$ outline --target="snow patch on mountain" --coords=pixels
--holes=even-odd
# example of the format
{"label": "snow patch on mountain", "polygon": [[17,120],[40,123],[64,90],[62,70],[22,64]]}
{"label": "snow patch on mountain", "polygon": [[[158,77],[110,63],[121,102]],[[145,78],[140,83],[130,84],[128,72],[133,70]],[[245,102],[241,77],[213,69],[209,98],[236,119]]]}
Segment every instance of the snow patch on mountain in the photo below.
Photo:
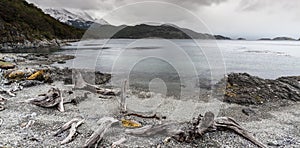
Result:
{"label": "snow patch on mountain", "polygon": [[87,29],[88,28],[95,22],[101,25],[109,25],[109,23],[103,19],[97,20],[89,15],[87,12],[81,11],[75,11],[71,12],[70,10],[64,9],[60,9],[46,8],[48,9],[43,9],[44,13],[48,14],[52,17],[63,23],[79,28]]}

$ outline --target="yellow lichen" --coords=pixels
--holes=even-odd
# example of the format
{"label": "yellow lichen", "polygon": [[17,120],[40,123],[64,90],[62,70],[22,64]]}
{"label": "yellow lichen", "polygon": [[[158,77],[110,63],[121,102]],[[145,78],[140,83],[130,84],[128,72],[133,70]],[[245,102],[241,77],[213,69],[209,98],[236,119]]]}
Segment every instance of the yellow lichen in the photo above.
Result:
{"label": "yellow lichen", "polygon": [[9,73],[8,78],[11,79],[22,79],[24,77],[25,73],[22,71],[19,70],[15,71],[11,71],[13,72]]}
{"label": "yellow lichen", "polygon": [[31,80],[43,80],[44,78],[43,79],[44,72],[45,71],[41,70],[39,71],[38,71],[33,74],[29,77],[26,79]]}
{"label": "yellow lichen", "polygon": [[131,128],[135,128],[143,126],[139,123],[135,121],[131,120],[122,119],[121,122],[122,120],[122,124],[124,127]]}

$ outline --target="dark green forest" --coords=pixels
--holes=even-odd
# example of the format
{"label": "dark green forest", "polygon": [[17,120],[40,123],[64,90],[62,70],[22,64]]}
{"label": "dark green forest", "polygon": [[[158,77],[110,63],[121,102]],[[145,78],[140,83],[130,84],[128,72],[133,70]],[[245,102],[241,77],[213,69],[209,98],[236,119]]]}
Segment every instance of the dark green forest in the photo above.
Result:
{"label": "dark green forest", "polygon": [[21,42],[25,39],[31,41],[35,39],[52,39],[56,38],[61,39],[72,39],[79,38],[83,35],[84,31],[67,25],[62,23],[61,23],[48,15],[44,14],[43,11],[32,4],[27,3],[25,0],[1,0],[0,3],[0,42]]}

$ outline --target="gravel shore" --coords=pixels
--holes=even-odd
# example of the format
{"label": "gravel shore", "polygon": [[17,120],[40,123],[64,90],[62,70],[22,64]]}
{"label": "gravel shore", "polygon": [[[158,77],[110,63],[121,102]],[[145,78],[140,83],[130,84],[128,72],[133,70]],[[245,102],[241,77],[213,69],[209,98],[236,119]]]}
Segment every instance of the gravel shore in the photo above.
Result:
{"label": "gravel shore", "polygon": [[[0,60],[6,57],[11,57],[16,60],[16,68],[21,69],[25,67],[30,67],[34,69],[45,68],[51,69],[52,82],[44,82],[41,84],[23,88],[15,92],[16,96],[11,97],[4,93],[0,94],[7,99],[3,105],[5,109],[0,112],[0,147],[81,147],[98,126],[98,120],[103,117],[113,117],[121,121],[122,117],[119,108],[119,95],[109,99],[99,97],[99,94],[90,92],[85,90],[74,90],[72,85],[66,85],[70,78],[63,75],[59,76],[55,76],[56,72],[64,72],[49,65],[56,62],[70,59],[70,56],[58,55],[14,54],[1,54]],[[269,147],[300,147],[300,102],[286,99],[284,102],[269,102],[262,104],[251,104],[228,103],[228,101],[220,101],[220,106],[217,116],[224,116],[233,117],[237,122],[251,133],[257,139]],[[126,134],[121,122],[120,122],[110,127],[98,147],[112,147],[112,143],[126,137],[126,141],[116,147],[257,147],[239,135],[230,131],[218,131],[206,134],[202,137],[190,143],[181,143],[173,139],[165,140],[170,136],[165,133],[161,133],[150,137],[142,137]],[[173,98],[161,98],[156,94],[152,94],[148,99],[164,100],[164,102],[155,110],[167,118],[159,120],[134,117],[127,118],[139,122],[142,126],[172,122],[174,123],[174,129],[185,127],[192,118],[204,113],[205,102],[200,106],[196,107],[192,115],[185,118],[176,113],[178,105],[182,105],[182,111],[187,110],[189,102],[177,100]],[[38,95],[43,94],[53,87],[60,89],[63,92],[73,92],[64,96],[66,101],[76,100],[76,103],[69,103],[64,105],[65,111],[61,112],[54,108],[43,108],[26,102],[26,100],[37,97]],[[77,129],[77,135],[72,142],[60,146],[60,141],[64,139],[69,133],[65,132],[57,136],[52,136],[62,125],[76,117],[81,117],[85,119],[85,123]],[[110,76],[101,74],[99,86],[106,87],[103,83],[107,82]],[[129,92],[128,95],[128,100],[138,101],[142,99]],[[1,76],[1,87],[6,82],[5,78]],[[5,74],[4,69],[0,73]],[[140,103],[146,100],[144,97]],[[29,122],[33,123],[27,127]]]}

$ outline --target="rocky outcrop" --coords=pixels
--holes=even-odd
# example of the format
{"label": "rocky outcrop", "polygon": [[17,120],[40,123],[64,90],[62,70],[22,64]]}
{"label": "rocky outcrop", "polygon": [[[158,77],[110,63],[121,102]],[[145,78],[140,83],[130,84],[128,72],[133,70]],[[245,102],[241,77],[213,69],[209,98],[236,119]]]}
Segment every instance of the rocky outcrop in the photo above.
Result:
{"label": "rocky outcrop", "polygon": [[22,49],[33,48],[50,47],[59,47],[62,42],[60,42],[62,41],[57,39],[49,40],[45,39],[41,40],[36,39],[38,40],[30,41],[25,39],[25,40],[17,42],[5,42],[1,44],[0,45],[0,49],[4,50],[17,49]]}
{"label": "rocky outcrop", "polygon": [[288,100],[293,101],[300,101],[300,76],[286,77],[281,77],[277,79],[273,80],[268,79],[264,79],[254,76],[252,76],[246,73],[232,73],[227,76],[227,82],[224,100],[225,102],[241,104],[245,105],[256,104],[262,104],[270,102],[284,102]]}
{"label": "rocky outcrop", "polygon": [[61,46],[63,46],[69,43],[70,42],[74,42],[79,40],[77,39],[66,39],[62,40],[58,39],[50,39],[52,40],[46,39],[41,39],[43,40],[36,39],[32,41],[30,41],[26,39],[22,40],[24,41],[12,42],[4,42],[0,44],[0,51],[3,50],[7,50],[9,51],[13,49],[23,49],[40,48],[57,48]]}

